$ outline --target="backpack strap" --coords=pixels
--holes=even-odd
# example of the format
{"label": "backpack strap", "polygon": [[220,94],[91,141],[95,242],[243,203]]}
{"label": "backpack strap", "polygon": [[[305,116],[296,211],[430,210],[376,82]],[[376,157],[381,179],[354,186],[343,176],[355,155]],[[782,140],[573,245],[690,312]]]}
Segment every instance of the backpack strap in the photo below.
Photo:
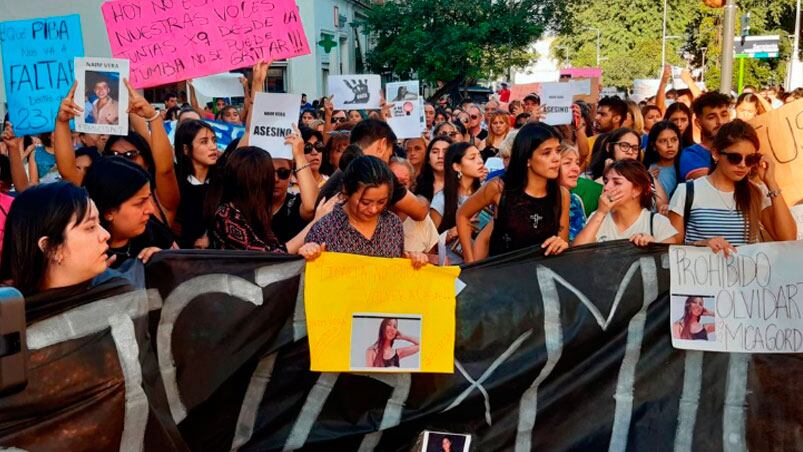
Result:
{"label": "backpack strap", "polygon": [[686,191],[683,222],[684,222],[684,236],[686,232],[686,227],[688,223],[691,210],[694,198],[694,180],[685,181]]}
{"label": "backpack strap", "polygon": [[654,218],[656,214],[655,212],[650,212],[650,236],[654,237]]}

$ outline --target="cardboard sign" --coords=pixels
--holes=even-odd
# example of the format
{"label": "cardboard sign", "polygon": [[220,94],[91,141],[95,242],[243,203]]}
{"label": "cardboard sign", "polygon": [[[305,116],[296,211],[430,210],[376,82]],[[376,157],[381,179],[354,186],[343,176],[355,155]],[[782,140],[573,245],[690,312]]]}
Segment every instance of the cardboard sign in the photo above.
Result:
{"label": "cardboard sign", "polygon": [[329,94],[334,96],[332,100],[335,109],[347,110],[380,109],[381,80],[379,75],[371,74],[364,75],[330,75],[328,78],[328,90]]}
{"label": "cardboard sign", "polygon": [[571,124],[572,120],[572,109],[573,99],[575,92],[575,86],[571,83],[565,83],[558,82],[554,83],[545,83],[541,85],[541,103],[546,114],[545,123],[551,125]]}
{"label": "cardboard sign", "polygon": [[138,88],[150,87],[250,66],[261,60],[279,60],[310,53],[299,12],[294,0],[114,0],[103,3],[102,10],[113,55],[131,61],[131,84]]}
{"label": "cardboard sign", "polygon": [[[460,272],[459,267],[442,267],[428,266],[415,271],[408,259],[390,259],[324,252],[319,258],[307,264],[304,287],[304,295],[312,371],[325,372],[357,371],[364,372],[419,372],[450,373],[454,371],[455,303],[457,277]],[[384,341],[385,334],[394,340]]]}
{"label": "cardboard sign", "polygon": [[222,97],[226,98],[239,97],[244,97],[244,89],[241,80],[244,74],[236,73],[223,73],[195,79],[192,82],[194,89],[203,96],[215,98]]}
{"label": "cardboard sign", "polygon": [[755,128],[761,143],[761,152],[773,158],[776,163],[776,179],[783,191],[784,198],[789,206],[797,204],[803,200],[803,100],[797,100],[782,107],[760,115],[748,122]]}
{"label": "cardboard sign", "polygon": [[540,93],[540,89],[541,83],[530,83],[526,84],[520,84],[512,85],[510,88],[511,93],[510,97],[510,101],[516,100],[523,101],[524,97],[531,93]]}
{"label": "cardboard sign", "polygon": [[251,117],[251,125],[249,141],[251,145],[259,147],[269,152],[273,158],[293,159],[291,146],[284,143],[287,136],[293,132],[292,125],[299,121],[301,96],[294,94],[282,94],[261,92],[256,94]]}
{"label": "cardboard sign", "polygon": [[128,115],[129,93],[123,82],[129,75],[129,69],[128,60],[101,58],[75,58],[75,77],[78,82],[74,98],[74,102],[79,105],[84,105],[84,112],[75,119],[76,131],[94,134],[128,135]]}
{"label": "cardboard sign", "polygon": [[387,83],[386,87],[386,100],[392,104],[390,111],[391,116],[387,121],[394,131],[397,137],[401,139],[420,137],[426,128],[426,124],[423,113],[423,100],[419,94],[419,81],[413,81]]}
{"label": "cardboard sign", "polygon": [[69,91],[74,79],[74,58],[84,55],[82,35],[79,15],[64,16],[6,22],[0,23],[0,47],[2,54],[6,96],[8,102],[9,118],[17,136],[30,135],[49,132],[54,129],[54,123],[61,101]]}
{"label": "cardboard sign", "polygon": [[[563,83],[572,87],[574,91],[573,96],[573,101],[581,100],[590,104],[595,104],[599,101],[601,88],[599,78],[576,78],[566,82],[553,82],[556,83]],[[540,96],[543,104],[543,97],[542,86],[546,83],[530,83],[528,84],[513,85],[511,88],[511,95],[510,100],[518,100],[523,101],[524,97],[531,93],[535,93]]]}
{"label": "cardboard sign", "polygon": [[738,253],[726,258],[723,253],[715,254],[707,247],[671,246],[670,251],[671,293],[670,322],[673,347],[685,349],[745,353],[803,353],[803,292],[798,291],[803,283],[798,263],[803,252],[803,242],[776,242],[738,247]]}

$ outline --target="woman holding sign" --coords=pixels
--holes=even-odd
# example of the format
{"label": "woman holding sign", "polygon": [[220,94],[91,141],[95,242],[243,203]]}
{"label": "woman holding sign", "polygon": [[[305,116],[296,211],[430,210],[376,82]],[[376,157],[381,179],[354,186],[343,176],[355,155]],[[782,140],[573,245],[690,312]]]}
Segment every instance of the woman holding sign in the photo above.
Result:
{"label": "woman holding sign", "polygon": [[[714,139],[712,153],[715,164],[715,170],[707,176],[679,185],[670,203],[670,218],[674,227],[679,231],[679,243],[700,246],[707,246],[716,253],[722,251],[726,256],[736,252],[735,246],[758,242],[763,231],[772,240],[782,241],[795,240],[797,235],[797,226],[775,178],[775,161],[759,153],[759,139],[753,127],[744,121],[737,119],[720,127]],[[748,179],[754,170],[763,185],[756,185]]]}
{"label": "woman holding sign", "polygon": [[[378,367],[382,368],[393,367],[400,367],[400,360],[407,357],[418,353],[420,348],[418,339],[404,335],[398,328],[398,320],[391,318],[384,318],[380,324],[377,341],[370,347],[366,350],[366,367]],[[404,347],[394,348],[394,342],[398,340],[408,342],[412,345]]]}
{"label": "woman holding sign", "polygon": [[686,340],[708,340],[708,334],[716,332],[714,323],[700,324],[701,316],[714,316],[714,313],[705,308],[703,298],[699,297],[687,297],[685,304],[683,318],[677,321],[673,324],[673,337]]}

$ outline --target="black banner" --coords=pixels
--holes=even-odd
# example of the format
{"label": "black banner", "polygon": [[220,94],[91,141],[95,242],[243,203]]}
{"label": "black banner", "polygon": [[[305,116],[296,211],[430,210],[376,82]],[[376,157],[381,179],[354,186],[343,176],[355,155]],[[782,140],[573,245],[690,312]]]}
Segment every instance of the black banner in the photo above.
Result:
{"label": "black banner", "polygon": [[0,399],[0,445],[31,450],[232,450],[313,450],[410,451],[423,429],[472,434],[472,451],[513,450],[803,450],[803,407],[798,380],[803,367],[799,355],[748,355],[678,351],[672,348],[669,333],[669,273],[665,248],[639,249],[623,241],[571,250],[560,256],[544,258],[538,250],[526,250],[465,267],[460,278],[466,285],[458,297],[454,375],[310,373],[303,305],[303,260],[248,252],[181,251],[161,253],[146,268],[147,290],[102,286],[72,297],[74,304],[58,302],[59,309],[42,311],[40,301],[27,335],[31,352],[28,387],[23,392]]}

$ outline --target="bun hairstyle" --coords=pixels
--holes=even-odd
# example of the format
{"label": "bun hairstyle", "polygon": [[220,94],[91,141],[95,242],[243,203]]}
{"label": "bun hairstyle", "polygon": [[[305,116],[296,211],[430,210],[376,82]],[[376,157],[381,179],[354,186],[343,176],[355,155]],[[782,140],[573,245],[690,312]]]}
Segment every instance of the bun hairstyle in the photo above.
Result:
{"label": "bun hairstyle", "polygon": [[378,187],[382,185],[388,185],[390,191],[392,191],[393,177],[391,170],[381,159],[373,156],[361,156],[353,159],[348,165],[344,173],[343,185],[346,196],[350,196],[354,194],[362,188]]}

